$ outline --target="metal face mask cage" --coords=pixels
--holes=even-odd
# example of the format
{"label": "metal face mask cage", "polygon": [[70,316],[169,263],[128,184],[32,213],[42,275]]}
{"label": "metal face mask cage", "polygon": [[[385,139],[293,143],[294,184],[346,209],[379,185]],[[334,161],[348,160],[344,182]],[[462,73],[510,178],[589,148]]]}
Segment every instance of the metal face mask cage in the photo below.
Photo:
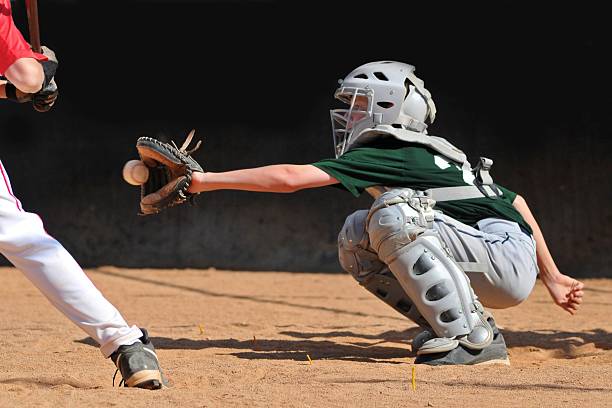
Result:
{"label": "metal face mask cage", "polygon": [[[335,98],[349,105],[349,109],[334,109],[330,110],[335,156],[337,158],[344,154],[353,134],[373,125],[372,115],[373,107],[373,90],[365,88],[341,87],[334,94]],[[358,96],[365,96],[368,102],[366,110],[358,109],[355,105]]]}

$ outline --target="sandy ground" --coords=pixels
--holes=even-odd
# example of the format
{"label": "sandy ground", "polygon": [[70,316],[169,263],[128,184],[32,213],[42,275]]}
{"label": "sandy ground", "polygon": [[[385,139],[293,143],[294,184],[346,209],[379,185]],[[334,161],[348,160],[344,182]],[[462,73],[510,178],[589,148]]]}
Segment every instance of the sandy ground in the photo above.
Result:
{"label": "sandy ground", "polygon": [[[511,366],[445,367],[414,366],[409,340],[417,331],[414,325],[358,286],[349,276],[338,274],[298,274],[271,272],[233,272],[213,270],[140,270],[103,267],[86,272],[130,323],[148,328],[171,386],[167,390],[155,391],[112,387],[113,363],[103,358],[92,340],[63,316],[14,268],[0,268],[2,283],[0,287],[0,407],[46,406],[60,407],[113,406],[122,407],[169,406],[176,407],[259,406],[306,407],[363,407],[548,406],[612,406],[612,280],[587,280],[586,302],[579,314],[573,317],[552,304],[540,281],[526,303],[512,309],[493,311],[509,346]],[[416,390],[412,386],[412,369],[416,374]]]}

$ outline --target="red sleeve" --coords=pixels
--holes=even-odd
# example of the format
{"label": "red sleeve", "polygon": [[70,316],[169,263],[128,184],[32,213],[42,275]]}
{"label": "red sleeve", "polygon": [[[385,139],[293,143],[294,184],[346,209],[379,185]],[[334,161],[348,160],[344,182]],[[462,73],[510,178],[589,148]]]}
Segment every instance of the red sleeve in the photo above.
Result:
{"label": "red sleeve", "polygon": [[4,74],[5,70],[19,58],[33,58],[43,62],[48,59],[44,55],[32,52],[31,48],[15,25],[12,16],[10,0],[0,0],[0,74]]}

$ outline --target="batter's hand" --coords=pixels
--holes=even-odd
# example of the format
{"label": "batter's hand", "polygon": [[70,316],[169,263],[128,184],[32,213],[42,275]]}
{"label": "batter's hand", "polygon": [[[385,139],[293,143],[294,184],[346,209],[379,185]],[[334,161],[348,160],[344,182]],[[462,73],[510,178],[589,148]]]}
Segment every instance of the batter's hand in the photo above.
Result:
{"label": "batter's hand", "polygon": [[583,283],[566,275],[560,274],[556,277],[542,280],[554,302],[569,313],[573,315],[577,312],[582,302],[584,293],[583,291],[584,287]]}
{"label": "batter's hand", "polygon": [[58,94],[58,89],[55,80],[51,79],[50,83],[38,92],[32,95],[32,104],[34,109],[39,112],[47,112],[52,108],[56,101]]}
{"label": "batter's hand", "polygon": [[40,64],[42,65],[44,74],[44,80],[42,88],[46,88],[54,78],[58,67],[58,60],[54,51],[46,46],[41,46],[42,54],[48,58],[47,61],[41,61]]}
{"label": "batter's hand", "polygon": [[41,90],[34,94],[32,94],[32,104],[34,109],[39,112],[46,112],[50,110],[55,103],[58,95],[58,90],[57,85],[54,79],[58,65],[58,61],[54,51],[46,46],[42,46],[42,52],[49,60],[40,62],[43,68],[44,74],[44,82]]}

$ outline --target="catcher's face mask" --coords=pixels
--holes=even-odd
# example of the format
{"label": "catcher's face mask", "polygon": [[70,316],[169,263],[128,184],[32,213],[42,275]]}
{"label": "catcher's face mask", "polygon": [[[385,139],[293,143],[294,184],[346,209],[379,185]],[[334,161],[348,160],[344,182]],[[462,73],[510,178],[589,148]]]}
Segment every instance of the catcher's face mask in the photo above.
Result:
{"label": "catcher's face mask", "polygon": [[330,110],[334,145],[336,158],[344,154],[352,139],[360,131],[369,127],[373,126],[372,115],[372,102],[373,91],[365,88],[353,88],[341,87],[335,93],[334,97],[348,105],[348,109],[334,109]]}
{"label": "catcher's face mask", "polygon": [[432,123],[435,117],[436,110],[430,93],[424,88],[424,82],[414,75],[415,67],[409,64],[393,61],[376,61],[359,66],[340,81],[340,86],[335,93],[335,97],[349,105],[349,109],[339,109],[331,110],[331,115],[336,157],[340,156],[352,147],[354,142],[358,142],[358,136],[363,130],[381,125],[389,125],[418,132],[426,132],[427,122]]}

